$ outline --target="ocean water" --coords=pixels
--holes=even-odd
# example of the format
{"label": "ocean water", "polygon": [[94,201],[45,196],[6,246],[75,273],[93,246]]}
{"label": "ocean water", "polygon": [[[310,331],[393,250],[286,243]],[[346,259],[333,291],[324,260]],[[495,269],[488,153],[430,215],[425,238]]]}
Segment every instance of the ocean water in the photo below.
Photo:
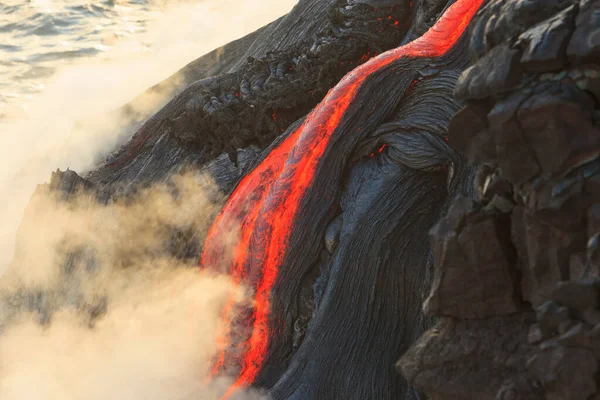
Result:
{"label": "ocean water", "polygon": [[[21,116],[27,103],[44,90],[48,81],[58,70],[83,59],[110,59],[112,46],[124,40],[132,39],[144,32],[149,23],[159,18],[165,7],[164,0],[107,0],[98,2],[81,0],[2,0],[0,4],[0,118],[17,118]],[[136,50],[140,52],[148,52],[153,44],[141,41]]]}

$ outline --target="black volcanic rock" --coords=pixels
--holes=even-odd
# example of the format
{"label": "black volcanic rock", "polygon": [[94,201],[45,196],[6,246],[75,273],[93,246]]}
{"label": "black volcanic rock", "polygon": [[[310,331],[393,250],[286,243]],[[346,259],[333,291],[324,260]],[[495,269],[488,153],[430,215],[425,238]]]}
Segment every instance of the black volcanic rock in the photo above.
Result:
{"label": "black volcanic rock", "polygon": [[557,346],[553,346],[529,359],[528,364],[529,371],[532,376],[541,382],[545,389],[546,393],[546,398],[551,399],[579,400],[586,399],[596,392],[597,387],[595,375],[597,371],[597,362],[593,355],[587,350]]}
{"label": "black volcanic rock", "polygon": [[475,163],[492,163],[495,159],[496,152],[494,143],[488,127],[487,115],[489,111],[489,106],[484,102],[480,104],[476,102],[470,102],[467,106],[460,110],[452,119],[448,128],[448,132],[449,144],[458,151],[465,155],[468,160]]}
{"label": "black volcanic rock", "polygon": [[521,72],[519,62],[521,55],[520,50],[511,48],[508,44],[503,44],[494,48],[482,58],[473,66],[464,71],[457,83],[455,91],[455,95],[459,100],[472,99],[483,99],[493,95],[498,95],[515,87],[520,81]]}
{"label": "black volcanic rock", "polygon": [[554,288],[551,296],[553,300],[560,304],[582,310],[589,308],[598,308],[600,305],[600,281],[593,279],[589,279],[587,280],[569,281],[559,282]]}
{"label": "black volcanic rock", "polygon": [[575,0],[562,0],[524,1],[491,0],[484,5],[473,24],[470,51],[477,60],[483,57],[495,47],[503,42],[508,38],[516,40],[519,35],[528,29],[545,20],[554,16],[575,2]]}
{"label": "black volcanic rock", "polygon": [[540,71],[545,72],[551,70],[556,70],[565,66],[567,62],[566,52],[565,51],[573,29],[573,21],[576,14],[576,9],[575,5],[571,5],[559,13],[545,21],[542,22],[529,29],[520,35],[516,44],[516,46],[523,48],[523,54],[521,60],[521,64],[526,71]]}
{"label": "black volcanic rock", "polygon": [[567,53],[570,62],[574,64],[582,64],[588,62],[596,62],[600,56],[600,28],[598,24],[597,16],[600,5],[597,0],[580,0],[579,5],[579,11],[575,23],[575,29],[568,46]]}
{"label": "black volcanic rock", "polygon": [[574,324],[563,332],[561,334],[557,339],[558,343],[566,347],[577,348],[588,350],[596,359],[600,359],[600,338],[594,330],[583,322],[579,322]]}
{"label": "black volcanic rock", "polygon": [[513,212],[512,237],[520,259],[519,263],[522,276],[522,287],[524,299],[535,305],[540,304],[550,296],[555,284],[569,278],[569,256],[568,249],[580,242],[581,236],[540,221],[528,211],[518,206]]}
{"label": "black volcanic rock", "polygon": [[81,192],[91,192],[95,186],[91,182],[81,177],[74,171],[68,169],[65,171],[57,170],[51,174],[51,178],[48,187],[49,190],[55,193],[65,200],[72,197]]}
{"label": "black volcanic rock", "polygon": [[[443,317],[398,361],[402,373],[428,396],[439,400],[470,399],[598,399],[598,359],[600,353],[600,306],[598,283],[600,272],[600,241],[597,203],[600,199],[598,159],[598,75],[598,1],[557,0],[545,1],[491,0],[481,9],[472,26],[471,51],[476,63],[460,77],[456,92],[468,105],[454,117],[449,130],[449,142],[472,162],[482,163],[475,178],[475,189],[481,210],[497,213],[494,220],[510,230],[509,240],[479,229],[459,240],[463,233],[479,223],[476,212],[462,213],[461,224],[443,223],[453,217],[452,209],[432,233],[435,261],[434,284],[424,310],[454,317]],[[472,311],[484,308],[488,299],[476,299],[467,308],[465,299],[475,291],[472,284],[484,289],[489,281],[482,279],[476,284],[470,278],[490,265],[480,262],[474,267],[469,260],[495,246],[489,244],[490,237],[516,251],[516,258],[503,268],[507,276],[516,277],[513,287],[496,278],[508,305],[510,292],[523,299],[510,318],[534,307],[537,315],[514,329],[520,338],[504,355],[470,352],[465,358],[448,356],[461,351],[464,341],[472,340],[470,349],[488,349],[498,336],[483,327],[490,319],[488,314],[473,318]],[[527,372],[517,368],[500,383],[490,362],[509,359],[527,360]],[[449,337],[450,327],[469,324],[463,338]],[[489,382],[494,391],[486,392],[475,382]],[[513,49],[520,55],[519,66],[515,65]],[[508,213],[511,221],[504,224],[502,216]],[[461,281],[468,284],[462,292],[458,290]],[[489,110],[485,119],[479,109]],[[491,298],[502,298],[492,292]]]}
{"label": "black volcanic rock", "polygon": [[535,309],[537,313],[536,317],[538,321],[537,327],[539,328],[543,337],[548,338],[555,336],[558,332],[560,325],[570,319],[570,314],[568,308],[559,305],[551,301],[547,301]]}
{"label": "black volcanic rock", "polygon": [[[173,85],[175,97],[142,124],[132,124],[135,131],[129,141],[112,153],[104,163],[86,176],[89,181],[103,186],[132,185],[145,185],[164,178],[185,167],[193,168],[207,163],[226,152],[235,164],[237,150],[256,146],[263,150],[293,123],[307,114],[345,74],[375,55],[398,45],[410,27],[410,1],[398,0],[387,6],[373,6],[366,4],[350,4],[344,0],[324,2],[319,0],[302,0],[290,13],[256,32],[196,60],[124,108],[121,113],[133,113],[137,104],[154,95],[167,93]],[[141,116],[131,116],[137,121]]]}
{"label": "black volcanic rock", "polygon": [[592,124],[593,99],[573,85],[561,83],[544,88],[545,90],[528,97],[519,107],[517,114],[518,126],[522,133],[525,141],[522,145],[529,146],[533,151],[536,159],[543,172],[553,174],[561,171],[567,171],[574,166],[578,165],[580,155],[586,154],[585,158],[592,159],[600,153],[600,136]]}
{"label": "black volcanic rock", "polygon": [[460,197],[455,199],[447,217],[441,220],[431,233],[434,251],[436,252],[435,273],[431,291],[424,305],[425,312],[433,316],[450,316],[462,318],[482,318],[513,313],[520,310],[520,302],[516,293],[512,260],[513,256],[509,243],[509,231],[506,225],[506,220],[473,207],[473,203]]}
{"label": "black volcanic rock", "polygon": [[523,182],[536,176],[540,171],[540,167],[533,151],[528,145],[525,134],[522,130],[517,117],[517,113],[522,103],[526,100],[527,96],[518,91],[511,94],[504,99],[497,102],[488,115],[491,130],[496,149],[496,158],[498,167],[501,168],[504,177],[514,184],[518,185]]}
{"label": "black volcanic rock", "polygon": [[534,347],[527,343],[527,334],[522,328],[529,325],[533,319],[532,315],[526,313],[510,316],[489,318],[474,320],[460,320],[444,317],[439,320],[433,328],[422,336],[418,341],[398,362],[397,367],[406,377],[431,398],[440,399],[482,400],[495,399],[499,391],[506,394],[510,387],[520,387],[524,394],[529,392],[536,393],[533,383],[520,380],[526,376],[526,361],[534,353]]}

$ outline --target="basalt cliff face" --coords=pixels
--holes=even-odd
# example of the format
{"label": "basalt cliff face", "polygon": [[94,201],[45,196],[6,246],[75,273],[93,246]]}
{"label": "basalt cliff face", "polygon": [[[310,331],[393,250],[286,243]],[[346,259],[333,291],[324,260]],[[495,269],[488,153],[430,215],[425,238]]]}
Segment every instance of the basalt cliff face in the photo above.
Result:
{"label": "basalt cliff face", "polygon": [[[145,122],[131,114],[133,136],[101,165],[81,177],[73,171],[55,172],[49,185],[39,186],[23,224],[34,227],[41,211],[34,204],[45,195],[70,208],[81,206],[81,196],[100,207],[139,201],[153,185],[164,185],[170,207],[185,207],[179,177],[210,175],[217,185],[206,195],[220,206],[208,212],[212,227],[202,232],[194,213],[186,221],[158,219],[160,238],[142,249],[119,246],[119,259],[125,269],[129,258],[161,252],[192,268],[229,274],[235,283],[250,288],[253,302],[241,306],[232,299],[221,312],[225,328],[218,339],[211,377],[233,376],[236,380],[224,397],[234,396],[240,387],[260,387],[276,399],[591,399],[597,396],[597,359],[600,355],[599,195],[596,185],[600,137],[598,129],[600,1],[436,0],[303,0],[287,15],[256,32],[198,59],[147,93],[161,92],[173,81],[183,82],[174,98]],[[106,298],[78,303],[74,287],[50,294],[39,288],[25,286],[1,292],[6,309],[33,309],[45,325],[61,307],[76,307],[92,326],[112,305]],[[95,273],[103,267],[93,243],[58,241],[64,255],[60,272],[66,281]],[[17,245],[15,266],[27,258],[28,248]]]}
{"label": "basalt cliff face", "polygon": [[430,233],[435,257],[434,280],[423,310],[438,320],[396,364],[407,379],[435,399],[599,399],[598,374],[600,277],[598,267],[598,156],[600,140],[598,125],[598,46],[600,2],[592,1],[556,1],[542,2],[494,1],[487,3],[474,20],[470,48],[475,63],[460,76],[454,95],[468,103],[451,121],[449,131],[450,144],[480,166],[475,177],[475,198],[456,197],[448,213]]}

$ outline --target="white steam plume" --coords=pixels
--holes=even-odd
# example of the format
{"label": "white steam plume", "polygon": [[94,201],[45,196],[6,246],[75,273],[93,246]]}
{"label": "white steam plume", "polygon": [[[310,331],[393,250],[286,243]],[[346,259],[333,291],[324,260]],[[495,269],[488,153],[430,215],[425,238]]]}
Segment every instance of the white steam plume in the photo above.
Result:
{"label": "white steam plume", "polygon": [[[239,304],[249,298],[242,287],[233,284],[228,276],[216,275],[214,271],[200,271],[195,257],[188,261],[174,254],[171,244],[190,243],[204,235],[211,219],[219,208],[220,193],[210,178],[198,173],[174,177],[169,184],[154,185],[133,198],[104,205],[98,203],[93,193],[81,191],[66,198],[45,186],[39,187],[27,208],[26,216],[19,230],[15,258],[0,282],[0,399],[5,400],[77,400],[81,399],[174,400],[216,400],[227,390],[233,379],[226,377],[208,379],[218,337],[222,330],[220,314],[232,295]],[[253,391],[240,391],[235,399],[265,399],[266,395]],[[173,241],[171,232],[185,232],[188,238]],[[236,239],[236,232],[232,231],[224,241]]]}
{"label": "white steam plume", "polygon": [[[26,120],[0,123],[0,222],[0,275],[12,257],[15,231],[23,214],[24,208],[36,184],[46,181],[51,170],[68,167],[81,173],[93,167],[99,156],[104,156],[115,147],[122,131],[122,122],[97,117],[117,108],[176,71],[190,61],[232,40],[248,34],[289,11],[297,0],[204,0],[192,2],[173,3],[167,7],[164,15],[149,25],[148,31],[135,41],[120,43],[110,51],[110,60],[101,62],[97,59],[91,59],[57,73],[46,89],[28,108]],[[151,98],[148,104],[135,103],[142,108],[137,112],[152,110],[165,99]],[[137,50],[147,42],[152,43],[152,51],[144,54]],[[78,126],[77,121],[87,122],[84,130]]]}
{"label": "white steam plume", "polygon": [[[218,207],[219,196],[213,184],[206,177],[191,175],[175,178],[176,197],[172,187],[153,186],[129,202],[98,205],[90,194],[78,193],[66,204],[41,187],[23,213],[36,185],[48,180],[51,170],[70,167],[80,173],[92,167],[98,156],[114,148],[121,133],[121,122],[94,118],[118,107],[198,56],[256,29],[290,10],[295,0],[206,0],[172,5],[141,40],[153,42],[153,52],[145,56],[129,50],[140,42],[120,44],[111,54],[111,60],[99,63],[95,59],[60,72],[28,110],[27,119],[0,125],[0,325],[0,400],[150,399],[214,400],[227,389],[228,378],[206,382],[220,327],[219,313],[230,295],[243,302],[249,297],[226,277],[208,274],[174,256],[167,247],[171,227],[202,236]],[[82,248],[88,249],[81,260],[69,263],[65,260]],[[265,398],[258,392],[237,393],[244,399]],[[19,230],[16,254],[14,243],[15,233],[25,214]],[[77,121],[93,121],[80,130]],[[165,99],[152,99],[149,110]],[[86,264],[86,257],[95,260]]]}

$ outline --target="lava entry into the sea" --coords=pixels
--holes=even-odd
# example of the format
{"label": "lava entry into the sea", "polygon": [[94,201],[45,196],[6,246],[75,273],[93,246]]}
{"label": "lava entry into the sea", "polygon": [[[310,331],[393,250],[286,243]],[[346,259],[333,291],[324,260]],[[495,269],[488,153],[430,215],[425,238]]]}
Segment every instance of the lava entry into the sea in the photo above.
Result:
{"label": "lava entry into the sea", "polygon": [[[367,77],[395,61],[405,57],[422,58],[435,58],[446,54],[455,44],[484,0],[459,0],[450,7],[433,27],[420,38],[408,44],[384,53],[356,68],[343,78],[308,116],[305,121],[278,146],[273,149],[257,168],[242,179],[211,227],[205,243],[201,262],[204,267],[218,267],[226,263],[225,268],[235,282],[247,284],[255,289],[253,315],[249,320],[253,324],[251,336],[243,346],[241,360],[241,370],[235,383],[225,397],[229,396],[236,388],[252,384],[261,368],[266,357],[270,339],[268,326],[272,288],[288,247],[288,241],[300,203],[306,191],[311,185],[317,167],[332,135],[339,125]],[[227,350],[232,346],[229,333],[224,333],[219,342],[219,348],[212,374],[218,374],[227,356]],[[233,246],[221,238],[235,226],[239,227],[239,237]],[[233,299],[223,312],[224,323],[230,326]]]}

